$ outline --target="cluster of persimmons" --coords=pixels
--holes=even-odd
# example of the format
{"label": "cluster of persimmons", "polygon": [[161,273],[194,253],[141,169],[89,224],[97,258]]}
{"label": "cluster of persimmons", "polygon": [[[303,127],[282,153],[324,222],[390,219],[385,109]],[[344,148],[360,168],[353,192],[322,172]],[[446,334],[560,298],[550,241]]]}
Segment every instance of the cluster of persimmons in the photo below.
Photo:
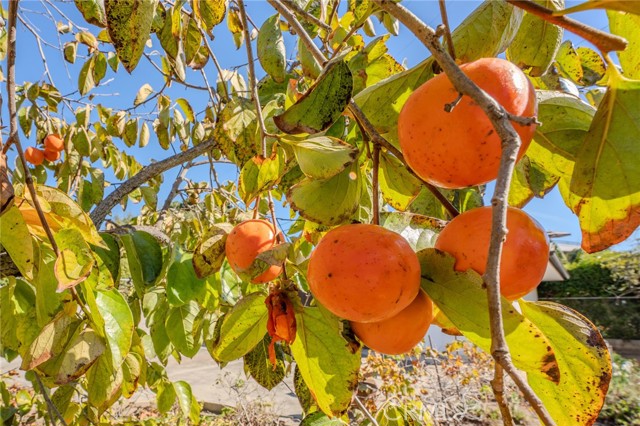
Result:
{"label": "cluster of persimmons", "polygon": [[[307,280],[313,296],[329,311],[350,322],[355,335],[369,348],[388,354],[400,354],[410,350],[423,339],[434,318],[433,302],[421,288],[421,268],[417,255],[401,235],[374,224],[349,224],[334,228],[324,235],[309,258]],[[497,178],[501,154],[501,140],[484,112],[468,96],[461,96],[443,72],[422,85],[409,97],[399,117],[398,128],[399,142],[408,165],[424,180],[439,187],[455,189],[484,184]],[[549,243],[545,232],[538,223],[521,210],[509,207],[507,215],[508,234],[502,252],[500,273],[501,293],[508,300],[518,299],[533,290],[541,281],[548,261]],[[514,116],[535,117],[537,108],[533,86],[519,68],[507,61],[495,58],[486,58],[460,66],[466,75]],[[435,247],[456,258],[455,269],[461,272],[471,268],[482,275],[485,271],[491,233],[492,207],[479,207],[462,213],[451,220],[438,236]],[[234,271],[247,271],[259,254],[277,245],[276,230],[268,221],[256,219],[239,223],[228,236],[226,243],[227,258]],[[267,299],[270,311],[269,332],[273,339],[292,342],[295,337],[295,317],[291,303],[280,293]],[[523,143],[518,158],[524,154],[535,132],[535,125],[513,124]],[[267,283],[282,272],[282,265],[273,265],[253,279],[253,283]]]}
{"label": "cluster of persimmons", "polygon": [[43,140],[44,150],[36,147],[28,147],[24,153],[26,161],[36,166],[41,165],[45,159],[50,162],[58,161],[64,148],[64,142],[58,135],[50,134]]}

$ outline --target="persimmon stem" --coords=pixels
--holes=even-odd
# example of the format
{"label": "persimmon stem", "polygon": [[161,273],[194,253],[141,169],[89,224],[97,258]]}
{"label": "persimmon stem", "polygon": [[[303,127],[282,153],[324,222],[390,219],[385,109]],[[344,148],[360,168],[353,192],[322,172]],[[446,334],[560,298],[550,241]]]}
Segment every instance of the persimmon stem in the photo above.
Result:
{"label": "persimmon stem", "polygon": [[379,169],[380,151],[380,147],[377,143],[373,145],[372,158],[373,162],[372,169],[372,198],[373,220],[373,224],[378,225],[380,224],[379,199],[380,196],[379,191]]}
{"label": "persimmon stem", "polygon": [[[369,137],[373,143],[389,151],[400,160],[403,164],[438,200],[452,217],[458,216],[459,212],[455,207],[440,191],[440,190],[417,175],[408,165],[401,152],[383,137],[380,134],[352,98],[349,103],[348,108],[351,113],[355,118],[359,125]],[[299,37],[311,53],[314,59],[318,65],[323,66],[328,60],[318,48],[292,12],[283,5],[280,0],[268,0],[271,5],[280,13]]]}
{"label": "persimmon stem", "polygon": [[453,42],[447,13],[445,0],[439,0],[439,5],[441,17],[445,28],[444,30],[445,32],[444,34],[449,54],[454,60],[456,59],[455,48]]}
{"label": "persimmon stem", "polygon": [[553,10],[547,8],[530,0],[506,0],[507,2],[532,14],[546,21],[563,28],[583,38],[598,48],[604,54],[613,51],[621,51],[625,49],[628,43],[624,38],[600,30],[589,26],[566,16],[559,15],[555,15]]}
{"label": "persimmon stem", "polygon": [[487,286],[491,339],[491,354],[495,360],[512,378],[543,423],[547,426],[556,424],[542,403],[526,381],[521,377],[513,364],[505,338],[501,308],[500,283],[499,271],[503,243],[507,236],[506,217],[508,204],[507,197],[521,141],[510,120],[510,116],[498,102],[481,89],[465,75],[440,43],[435,31],[402,5],[390,0],[373,0],[384,10],[404,24],[429,50],[458,92],[468,96],[483,110],[492,123],[502,142],[502,153],[499,170],[492,202],[492,227],[487,266],[483,278]]}

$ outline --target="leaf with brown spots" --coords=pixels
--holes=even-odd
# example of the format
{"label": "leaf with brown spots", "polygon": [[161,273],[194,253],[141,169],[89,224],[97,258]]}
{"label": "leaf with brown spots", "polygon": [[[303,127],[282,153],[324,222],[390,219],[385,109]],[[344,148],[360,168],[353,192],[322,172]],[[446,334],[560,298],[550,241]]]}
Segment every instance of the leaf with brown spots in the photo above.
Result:
{"label": "leaf with brown spots", "polygon": [[538,376],[528,375],[528,381],[551,415],[558,425],[588,426],[595,422],[602,407],[611,377],[611,362],[606,343],[594,325],[585,317],[568,307],[550,302],[526,302],[521,300],[520,303],[524,316],[542,330],[554,351],[560,374],[560,381],[556,384],[543,380]]}
{"label": "leaf with brown spots", "polygon": [[[434,249],[425,249],[417,253],[421,264],[422,287],[437,306],[460,332],[473,343],[485,351],[490,353],[491,341],[487,293],[481,277],[474,271],[458,272],[454,270],[455,259],[444,252]],[[550,342],[536,325],[518,313],[510,302],[502,297],[502,311],[505,335],[515,366],[542,381],[556,384],[560,380],[554,353]]]}

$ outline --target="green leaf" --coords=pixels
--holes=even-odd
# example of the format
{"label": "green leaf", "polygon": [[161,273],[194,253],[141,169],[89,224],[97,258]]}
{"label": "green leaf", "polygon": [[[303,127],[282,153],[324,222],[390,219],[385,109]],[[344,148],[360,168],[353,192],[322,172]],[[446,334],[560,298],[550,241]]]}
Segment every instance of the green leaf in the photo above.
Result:
{"label": "green leaf", "polygon": [[373,40],[362,50],[351,57],[348,63],[354,78],[354,93],[358,93],[363,89],[389,77],[406,69],[391,56],[387,54],[388,49],[386,43],[391,35],[387,34]]}
{"label": "green leaf", "polygon": [[182,413],[185,417],[190,414],[193,396],[191,386],[187,382],[183,381],[174,381],[174,387],[176,394],[178,402],[179,407]]}
{"label": "green leaf", "polygon": [[208,31],[209,31],[215,26],[222,22],[224,18],[226,10],[226,0],[192,0],[192,6],[194,15],[200,22],[203,27]]}
{"label": "green leaf", "polygon": [[268,390],[272,389],[280,383],[284,379],[285,375],[284,355],[277,343],[275,347],[276,359],[276,366],[272,365],[269,359],[268,347],[271,342],[271,338],[266,334],[261,342],[254,348],[244,356],[244,364],[245,368],[249,373],[260,385]]}
{"label": "green leaf", "polygon": [[362,192],[362,184],[358,164],[353,165],[331,178],[323,180],[312,180],[307,178],[290,188],[287,194],[287,199],[291,205],[292,209],[296,210],[304,218],[323,225],[337,225],[348,221],[358,208]]}
{"label": "green leaf", "polygon": [[186,120],[189,122],[194,122],[195,120],[195,115],[193,109],[187,99],[183,98],[179,98],[175,101],[180,107],[185,114]]}
{"label": "green leaf", "polygon": [[255,110],[251,101],[247,99],[236,97],[226,105],[220,114],[217,118],[216,126],[214,132],[214,137],[220,142],[220,148],[227,158],[238,165],[244,164],[257,154],[258,150],[258,130]]}
{"label": "green leaf", "polygon": [[380,190],[385,201],[390,204],[393,208],[401,211],[405,211],[409,205],[417,196],[422,188],[421,182],[411,174],[405,166],[396,158],[385,153],[380,153],[379,176],[379,180]]}
{"label": "green leaf", "polygon": [[285,172],[285,165],[284,152],[281,150],[276,150],[271,156],[266,158],[261,155],[256,156],[245,163],[239,175],[238,192],[246,205],[250,204],[254,199],[264,191],[272,188],[279,180]]}
{"label": "green leaf", "polygon": [[63,228],[55,234],[55,240],[59,250],[59,254],[56,260],[54,268],[54,272],[58,282],[58,292],[73,287],[87,278],[95,264],[95,259],[89,246],[79,231],[74,228]]}
{"label": "green leaf", "polygon": [[516,164],[516,171],[510,187],[509,198],[509,205],[521,208],[534,197],[543,198],[558,182],[560,177],[543,168],[538,164],[532,161],[526,155]]}
{"label": "green leaf", "polygon": [[180,11],[182,7],[179,3],[167,11],[162,30],[157,35],[161,45],[170,58],[175,59],[178,57],[180,41],[181,12]]}
{"label": "green leaf", "polygon": [[160,382],[157,391],[157,402],[158,410],[163,414],[167,413],[173,406],[175,402],[177,397],[175,388],[173,383],[165,379]]}
{"label": "green leaf", "polygon": [[37,269],[37,273],[31,282],[35,288],[35,302],[38,325],[42,327],[52,319],[57,314],[66,295],[62,293],[57,293],[57,287],[58,283],[54,273],[55,256],[52,250],[48,249],[41,245],[37,253],[37,257],[36,261]]}
{"label": "green leaf", "polygon": [[105,55],[101,52],[99,52],[94,55],[95,61],[93,69],[93,78],[97,86],[106,74],[107,64]]}
{"label": "green leaf", "polygon": [[108,352],[104,352],[86,373],[87,383],[88,403],[95,407],[102,407],[112,400],[119,390],[123,381],[123,375],[121,367],[115,368]]}
{"label": "green leaf", "polygon": [[280,83],[284,81],[286,73],[286,55],[284,41],[280,28],[280,14],[275,14],[266,20],[261,27],[258,33],[257,42],[257,52],[258,58],[262,67],[276,82]]}
{"label": "green leaf", "polygon": [[85,20],[89,23],[103,28],[107,26],[107,20],[104,8],[104,4],[102,0],[74,0],[76,6],[83,16]]}
{"label": "green leaf", "polygon": [[85,95],[92,89],[96,86],[96,82],[94,80],[95,56],[93,56],[87,60],[82,67],[78,77],[78,88],[80,95]]}
{"label": "green leaf", "polygon": [[[553,61],[562,41],[563,32],[562,28],[529,13],[525,13],[519,29],[513,41],[506,52],[507,58],[526,71],[532,76],[540,76],[546,73]],[[551,10],[557,10],[564,7],[564,0],[538,0],[537,3]]]}
{"label": "green leaf", "polygon": [[[120,292],[117,289],[113,288],[105,291],[101,290],[95,292],[96,304],[100,315],[104,324],[104,335],[108,343],[113,364],[114,369],[120,368],[120,365],[130,350],[135,326],[132,313],[127,302]],[[92,311],[94,317],[97,314]]]}
{"label": "green leaf", "polygon": [[605,399],[612,373],[610,357],[606,343],[594,325],[585,317],[568,307],[550,302],[533,302],[519,301],[524,316],[538,327],[548,339],[555,354],[560,372],[560,382],[555,384],[536,376],[528,375],[528,380],[533,389],[557,424],[590,425],[596,421]]}
{"label": "green leaf", "polygon": [[22,276],[28,279],[33,279],[33,270],[35,258],[32,238],[26,223],[18,207],[13,205],[8,209],[2,213],[0,223],[0,245],[4,248],[15,265],[16,265]]}
{"label": "green leaf", "polygon": [[194,251],[193,257],[192,261],[196,276],[200,278],[204,278],[214,274],[219,271],[225,258],[225,247],[227,235],[233,227],[229,224],[217,224],[212,226],[206,234],[202,236]]}
{"label": "green leaf", "polygon": [[628,42],[627,47],[622,51],[616,52],[623,70],[623,74],[628,78],[635,79],[640,79],[640,33],[638,29],[640,26],[640,15],[608,10],[607,13],[610,31],[614,34],[624,37]]}
{"label": "green leaf", "polygon": [[301,375],[308,386],[320,409],[325,413],[331,416],[340,416],[348,411],[354,391],[358,382],[358,375],[361,359],[360,349],[352,354],[347,343],[341,335],[342,327],[341,320],[322,307],[306,307],[300,312],[296,312],[297,329],[295,341],[290,345],[291,351]]}
{"label": "green leaf", "polygon": [[612,66],[613,72],[609,74],[608,90],[598,109],[582,146],[577,154],[574,172],[568,189],[570,193],[568,201],[571,209],[578,215],[582,232],[582,248],[590,253],[605,249],[628,238],[640,224],[640,169],[637,165],[637,160],[640,156],[640,144],[636,143],[640,136],[640,112],[637,107],[640,103],[640,81],[629,80],[619,75]]}
{"label": "green leaf", "polygon": [[104,0],[107,24],[109,35],[115,48],[118,58],[128,72],[131,73],[138,63],[150,34],[154,13],[156,8],[157,0],[135,1],[137,0]]}
{"label": "green leaf", "polygon": [[213,349],[213,355],[218,361],[225,362],[229,362],[244,356],[254,348],[264,337],[267,331],[267,319],[268,315],[267,308],[265,304],[265,293],[257,292],[246,296],[236,303],[230,311],[225,316],[220,329],[220,337]]}
{"label": "green leaf", "polygon": [[201,341],[197,335],[196,324],[196,317],[200,310],[197,302],[192,300],[187,303],[180,306],[176,306],[169,309],[165,324],[166,332],[170,340],[178,351],[189,358],[191,358],[196,355],[201,345]]}
{"label": "green leaf", "polygon": [[297,43],[298,49],[298,57],[301,64],[303,75],[309,78],[315,79],[321,74],[322,68],[315,59],[301,38],[299,38]]}
{"label": "green leaf", "polygon": [[137,140],[138,126],[138,119],[130,119],[126,121],[124,130],[123,139],[125,143],[128,147],[134,146]]}
{"label": "green leaf", "polygon": [[[487,295],[482,279],[475,271],[458,272],[454,270],[455,259],[446,253],[433,249],[425,249],[418,253],[422,271],[422,287],[437,306],[465,337],[485,351],[490,353],[491,343]],[[558,365],[549,341],[537,327],[517,312],[510,302],[502,297],[502,312],[505,336],[515,366],[533,376],[558,384],[561,373],[558,369]],[[466,302],[461,304],[461,299]]]}
{"label": "green leaf", "polygon": [[358,152],[356,148],[336,138],[325,136],[318,136],[303,140],[283,139],[282,141],[293,148],[298,164],[303,173],[308,177],[314,179],[328,179],[343,171],[347,167],[352,164],[357,156]]}
{"label": "green leaf", "polygon": [[345,60],[337,60],[326,67],[323,73],[318,79],[299,100],[282,114],[274,117],[274,122],[279,129],[286,133],[292,134],[307,133],[313,134],[327,129],[341,116],[352,96],[353,84],[353,77]]}
{"label": "green leaf", "polygon": [[380,219],[380,225],[403,236],[405,240],[409,243],[413,250],[417,252],[425,248],[429,248],[434,246],[437,235],[445,226],[446,222],[441,220],[421,215],[411,213],[395,212],[382,212]]}
{"label": "green leaf", "polygon": [[310,414],[304,418],[300,424],[300,426],[345,426],[348,424],[339,418],[331,418],[322,412],[317,411]]}
{"label": "green leaf", "polygon": [[295,366],[293,379],[294,387],[295,394],[302,408],[304,414],[308,414],[311,412],[318,411],[318,407],[311,393],[300,372],[299,368]]}
{"label": "green leaf", "polygon": [[182,253],[168,268],[166,280],[166,290],[169,303],[173,306],[177,306],[182,305],[196,299],[204,290],[204,280],[197,277],[192,260],[194,254],[188,253]]}
{"label": "green leaf", "polygon": [[146,83],[142,86],[141,86],[136,95],[133,105],[137,106],[144,102],[151,93],[153,93],[153,89],[150,84]]}
{"label": "green leaf", "polygon": [[120,237],[126,252],[127,260],[131,276],[135,287],[140,296],[144,293],[144,287],[153,285],[162,272],[163,260],[162,249],[154,237],[143,231],[135,231]]}

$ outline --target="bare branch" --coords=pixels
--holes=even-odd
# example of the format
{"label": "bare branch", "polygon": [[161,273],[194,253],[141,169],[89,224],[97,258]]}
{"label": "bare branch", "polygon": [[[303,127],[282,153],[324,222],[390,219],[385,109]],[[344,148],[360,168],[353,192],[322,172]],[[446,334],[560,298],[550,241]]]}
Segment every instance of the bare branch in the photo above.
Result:
{"label": "bare branch", "polygon": [[303,18],[306,21],[310,23],[320,27],[328,32],[332,31],[331,26],[317,18],[299,6],[295,1],[291,0],[283,0],[284,5],[285,4],[299,16]]}
{"label": "bare branch", "polygon": [[514,423],[507,403],[504,397],[504,373],[503,369],[501,365],[495,362],[495,368],[494,377],[491,381],[492,389],[502,416],[504,426],[513,426]]}
{"label": "bare branch", "polygon": [[496,362],[502,366],[518,386],[529,403],[536,412],[545,425],[549,426],[555,423],[542,403],[525,380],[520,377],[517,370],[513,365],[505,337],[501,311],[499,269],[503,243],[507,236],[506,219],[508,205],[507,196],[521,141],[510,120],[509,114],[491,97],[468,78],[461,70],[439,42],[435,31],[423,22],[405,7],[390,0],[373,0],[381,7],[405,25],[429,50],[459,93],[469,96],[487,115],[501,139],[503,150],[494,194],[492,200],[493,210],[492,230],[487,267],[483,278],[487,285],[491,334],[492,339],[491,352]]}
{"label": "bare branch", "polygon": [[215,139],[210,139],[199,144],[185,151],[172,156],[158,162],[153,163],[141,169],[137,174],[121,184],[118,188],[101,201],[94,209],[91,213],[90,216],[96,227],[99,228],[107,216],[111,211],[120,201],[123,198],[149,180],[170,169],[193,159],[211,149],[216,145]]}
{"label": "bare branch", "polygon": [[598,48],[601,52],[605,54],[611,51],[621,51],[625,49],[628,43],[624,38],[594,28],[568,17],[554,15],[554,11],[549,9],[530,0],[507,0],[507,2],[528,12],[546,21],[563,28],[580,36]]}
{"label": "bare branch", "polygon": [[455,50],[452,38],[450,25],[449,23],[445,0],[439,0],[439,6],[442,19],[444,26],[446,44],[450,55],[455,61],[456,56],[455,54]]}

